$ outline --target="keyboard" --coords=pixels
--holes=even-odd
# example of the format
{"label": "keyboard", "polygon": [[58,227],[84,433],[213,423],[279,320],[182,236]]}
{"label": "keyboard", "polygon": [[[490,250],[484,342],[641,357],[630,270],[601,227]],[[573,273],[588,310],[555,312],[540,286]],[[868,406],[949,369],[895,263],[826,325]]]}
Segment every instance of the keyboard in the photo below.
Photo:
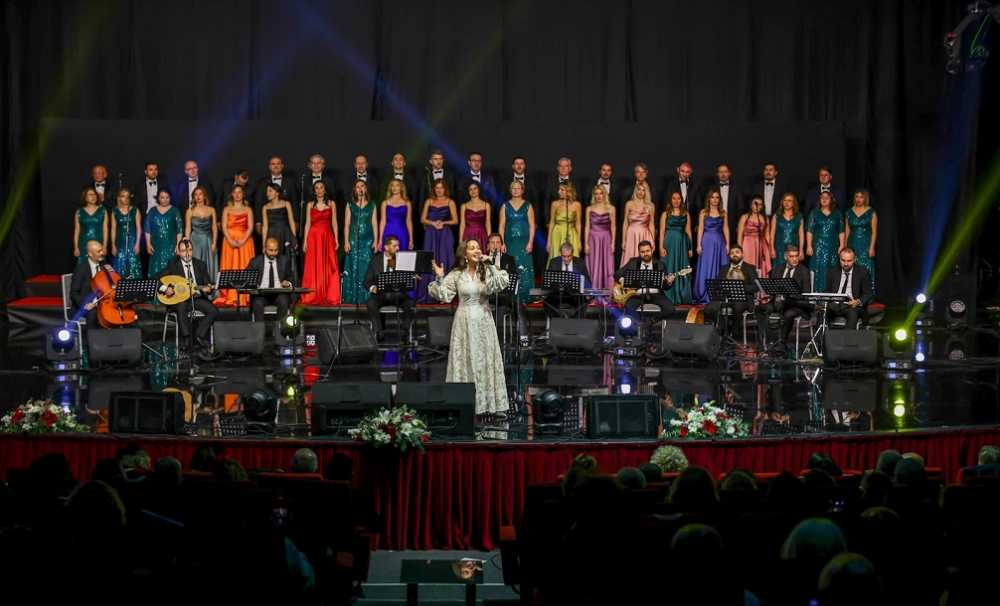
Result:
{"label": "keyboard", "polygon": [[841,302],[845,303],[850,301],[851,297],[847,294],[841,293],[811,292],[806,292],[801,294],[801,297],[815,303],[822,303]]}
{"label": "keyboard", "polygon": [[239,293],[249,294],[255,296],[267,296],[285,294],[303,294],[312,292],[312,288],[292,287],[290,288],[263,288],[241,289],[237,289]]}

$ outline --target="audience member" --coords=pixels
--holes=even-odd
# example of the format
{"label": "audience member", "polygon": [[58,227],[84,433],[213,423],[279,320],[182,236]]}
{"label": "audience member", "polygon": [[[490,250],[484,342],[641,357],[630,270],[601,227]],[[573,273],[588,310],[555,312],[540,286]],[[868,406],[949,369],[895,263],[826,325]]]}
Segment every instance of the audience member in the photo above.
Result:
{"label": "audience member", "polygon": [[294,454],[291,472],[295,473],[317,473],[319,464],[317,455],[311,448],[300,448]]}
{"label": "audience member", "polygon": [[632,467],[623,467],[618,472],[616,477],[621,486],[628,490],[638,490],[646,487],[646,478],[642,472],[638,468]]}
{"label": "audience member", "polygon": [[658,483],[663,481],[663,471],[661,467],[655,463],[649,462],[640,465],[639,470],[643,473],[647,485],[651,483]]}
{"label": "audience member", "polygon": [[842,553],[832,558],[821,571],[818,584],[820,603],[826,606],[875,606],[883,604],[881,582],[871,562],[863,556],[856,553]]}
{"label": "audience member", "polygon": [[884,473],[890,477],[893,477],[896,464],[900,461],[902,457],[898,451],[890,449],[880,453],[874,470]]}

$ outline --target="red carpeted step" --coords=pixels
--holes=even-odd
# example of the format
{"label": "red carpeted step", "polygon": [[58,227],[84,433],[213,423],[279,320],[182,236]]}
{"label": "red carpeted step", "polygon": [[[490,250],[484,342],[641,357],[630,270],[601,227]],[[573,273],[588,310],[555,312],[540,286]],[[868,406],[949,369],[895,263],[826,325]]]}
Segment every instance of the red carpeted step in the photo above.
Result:
{"label": "red carpeted step", "polygon": [[43,326],[49,326],[61,324],[64,320],[61,295],[57,297],[26,297],[12,301],[7,304],[7,313],[9,321],[14,325]]}
{"label": "red carpeted step", "polygon": [[61,279],[60,275],[45,274],[33,276],[25,281],[26,294],[28,298],[45,297],[61,297]]}
{"label": "red carpeted step", "polygon": [[29,296],[9,302],[7,308],[33,308],[54,307],[61,310],[62,304],[61,296],[54,297],[48,296]]}

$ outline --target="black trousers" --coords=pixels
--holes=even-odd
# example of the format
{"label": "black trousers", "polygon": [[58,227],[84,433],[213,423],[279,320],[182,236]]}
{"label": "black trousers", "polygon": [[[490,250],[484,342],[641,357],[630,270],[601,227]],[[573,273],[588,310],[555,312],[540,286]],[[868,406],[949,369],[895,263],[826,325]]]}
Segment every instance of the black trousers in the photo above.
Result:
{"label": "black trousers", "polygon": [[[194,299],[194,309],[203,314],[205,318],[196,318],[195,335],[197,339],[207,340],[212,325],[218,317],[219,311],[211,302],[204,298],[198,297]],[[179,337],[182,343],[188,338],[191,330],[191,319],[189,315],[191,308],[190,300],[180,304],[167,307],[168,311],[176,313]]]}
{"label": "black trousers", "polygon": [[[630,315],[638,319],[640,314],[636,311],[639,307],[647,303],[658,306],[660,310],[656,315],[658,321],[666,319],[674,313],[674,306],[670,300],[661,292],[660,293],[642,294],[636,294],[629,298],[624,307],[626,312]],[[654,314],[644,311],[641,316],[648,317]]]}
{"label": "black trousers", "polygon": [[290,304],[290,296],[287,294],[277,294],[273,295],[260,295],[251,297],[252,320],[256,322],[264,320],[264,309],[266,305],[274,305],[277,309],[277,318],[279,321],[287,315]]}
{"label": "black trousers", "polygon": [[850,307],[849,305],[841,303],[829,303],[827,310],[827,321],[830,322],[836,317],[846,317],[846,323],[845,328],[849,330],[856,330],[858,319],[863,321],[867,319],[867,309],[863,304],[856,307]]}
{"label": "black trousers", "polygon": [[[743,314],[749,309],[749,302],[735,302],[725,304],[728,308],[732,309],[732,314],[730,317],[728,326],[720,326],[724,334],[735,334],[738,328],[742,327]],[[723,303],[717,301],[708,303],[704,308],[704,314],[707,322],[715,322],[719,316]]]}
{"label": "black trousers", "polygon": [[369,316],[373,329],[377,331],[383,330],[383,326],[380,311],[383,306],[395,306],[401,308],[403,317],[404,327],[409,325],[413,320],[415,304],[413,299],[405,292],[386,292],[371,295],[367,302],[367,307]]}
{"label": "black trousers", "polygon": [[767,319],[770,314],[775,313],[782,315],[779,337],[781,343],[786,342],[794,325],[795,318],[808,316],[815,309],[811,303],[786,301],[780,304],[772,302],[756,307],[758,329],[764,340],[768,338],[768,324]]}

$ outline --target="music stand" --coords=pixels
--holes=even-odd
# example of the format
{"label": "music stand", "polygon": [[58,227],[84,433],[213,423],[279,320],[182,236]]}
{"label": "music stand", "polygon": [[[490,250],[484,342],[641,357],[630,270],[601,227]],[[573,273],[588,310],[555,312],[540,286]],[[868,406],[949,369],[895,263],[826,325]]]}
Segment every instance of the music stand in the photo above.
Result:
{"label": "music stand", "polygon": [[152,300],[156,295],[157,290],[159,286],[159,281],[155,279],[121,279],[115,287],[115,293],[114,300],[120,302],[146,302]]}
{"label": "music stand", "polygon": [[[242,270],[221,270],[219,274],[217,289],[231,288],[238,290],[258,287],[261,280],[261,271],[254,269],[246,269]],[[236,311],[237,317],[239,317],[240,307],[240,299],[239,292],[237,292],[236,303]]]}
{"label": "music stand", "polygon": [[[494,293],[494,319],[498,327],[501,326],[498,316],[501,296],[509,299],[511,309],[515,314],[515,325],[516,327],[517,307],[517,294],[519,279],[519,273],[516,269],[512,271],[508,271],[509,283],[507,287]],[[506,330],[502,330],[503,340],[503,345],[507,346],[507,339]]]}
{"label": "music stand", "polygon": [[[737,302],[747,302],[747,292],[745,282],[741,280],[721,279],[715,278],[706,280],[710,302],[720,302],[720,306],[719,317],[723,316],[726,307],[731,304]],[[724,336],[729,340],[735,342],[735,341],[729,334],[728,325],[722,328]]]}
{"label": "music stand", "polygon": [[[623,271],[623,288],[633,288],[639,290],[658,289],[662,294],[665,274],[662,270],[655,270],[632,269]],[[644,304],[649,303],[649,292],[640,294],[643,298]],[[645,319],[642,315],[646,312],[640,310],[640,324],[644,324]]]}
{"label": "music stand", "polygon": [[[786,299],[799,298],[802,293],[801,289],[796,281],[791,278],[760,278],[758,281],[763,292],[773,301],[780,297]],[[768,348],[766,336],[762,341],[765,352]],[[782,309],[779,313],[783,313]]]}
{"label": "music stand", "polygon": [[[378,274],[376,283],[378,293],[407,293],[416,289],[416,273],[409,271],[387,271],[382,273]],[[402,306],[397,303],[395,306],[396,310],[398,333],[399,331],[399,346],[402,350],[403,342],[403,334],[401,318],[402,310]]]}
{"label": "music stand", "polygon": [[[556,291],[558,296],[558,304],[554,311],[559,315],[564,317],[561,310],[564,295],[578,296],[582,289],[582,275],[576,272],[555,270],[546,270],[543,275],[543,287],[547,289]],[[572,315],[578,315],[582,307],[578,305]],[[545,305],[551,308],[552,306],[546,300]]]}

